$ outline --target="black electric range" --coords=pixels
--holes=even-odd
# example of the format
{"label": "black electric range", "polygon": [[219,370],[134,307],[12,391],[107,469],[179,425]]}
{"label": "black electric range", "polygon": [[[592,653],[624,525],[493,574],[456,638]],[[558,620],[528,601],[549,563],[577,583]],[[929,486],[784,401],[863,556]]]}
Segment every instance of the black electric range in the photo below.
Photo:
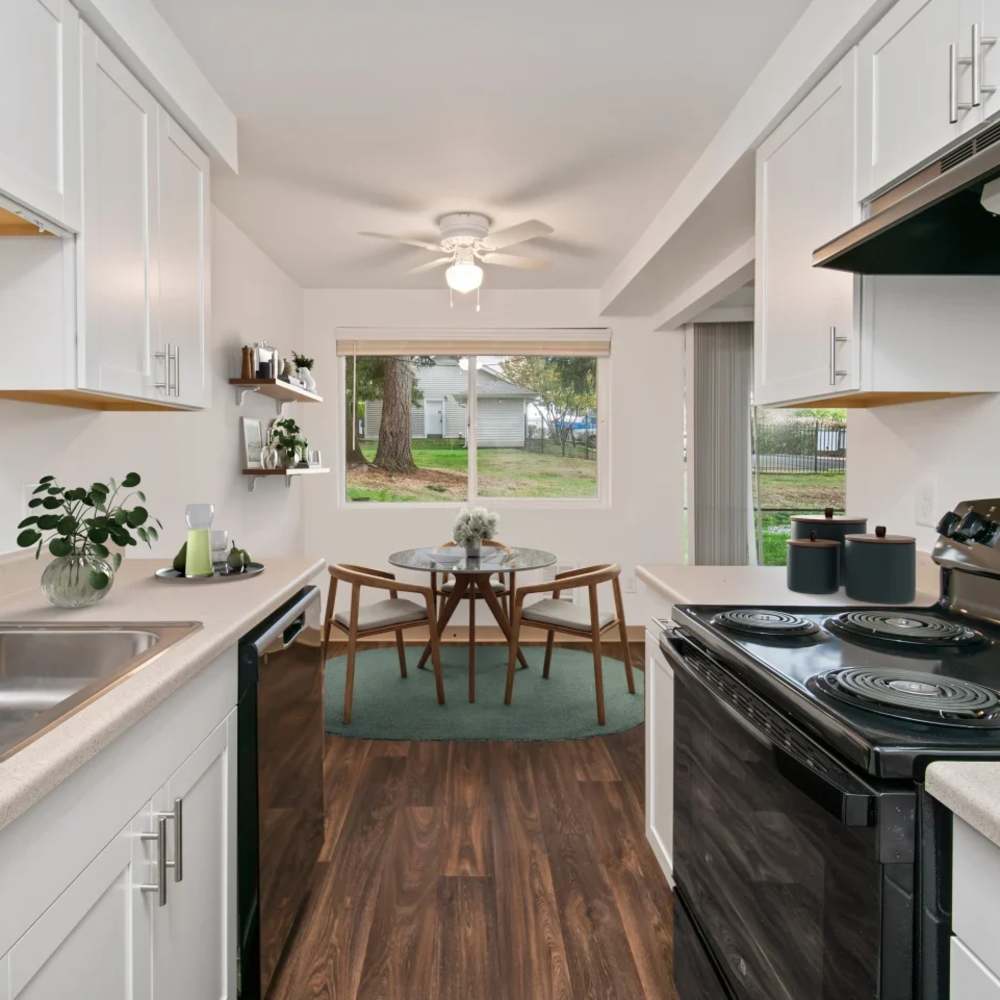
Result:
{"label": "black electric range", "polygon": [[675,979],[680,1000],[949,1000],[951,817],[923,788],[924,767],[934,759],[1000,759],[1000,499],[963,502],[942,520],[934,556],[941,569],[941,598],[928,608],[678,606],[659,642],[674,672],[673,862],[676,891],[674,945]]}
{"label": "black electric range", "polygon": [[725,662],[728,668],[849,764],[871,775],[892,778],[921,777],[925,764],[936,759],[1000,755],[1000,626],[949,611],[941,605],[930,608],[757,608],[706,606],[679,606],[674,609],[674,621]]}

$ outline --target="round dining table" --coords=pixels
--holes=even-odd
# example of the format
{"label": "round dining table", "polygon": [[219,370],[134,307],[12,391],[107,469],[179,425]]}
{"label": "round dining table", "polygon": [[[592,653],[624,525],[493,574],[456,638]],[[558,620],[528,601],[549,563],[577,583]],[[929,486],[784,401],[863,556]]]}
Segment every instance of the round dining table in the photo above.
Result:
{"label": "round dining table", "polygon": [[[440,637],[461,601],[481,597],[489,608],[509,643],[511,638],[511,623],[507,612],[494,590],[489,578],[496,574],[504,578],[505,589],[513,596],[517,573],[547,568],[556,562],[556,555],[542,549],[496,545],[484,546],[479,557],[442,555],[442,546],[407,549],[392,553],[387,561],[399,569],[431,573],[431,588],[438,593],[437,576],[454,576],[455,584],[447,593],[437,619],[437,630]],[[417,666],[423,670],[431,652],[428,643]],[[470,636],[469,652],[470,666],[473,670],[475,650]],[[526,669],[528,664],[519,649],[518,658],[521,669]]]}

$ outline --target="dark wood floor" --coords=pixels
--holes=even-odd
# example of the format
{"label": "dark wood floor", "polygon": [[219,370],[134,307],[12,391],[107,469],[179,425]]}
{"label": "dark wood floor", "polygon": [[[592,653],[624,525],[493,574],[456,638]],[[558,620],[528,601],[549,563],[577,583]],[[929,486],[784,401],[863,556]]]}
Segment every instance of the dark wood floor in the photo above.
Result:
{"label": "dark wood floor", "polygon": [[328,808],[326,840],[313,892],[271,994],[272,1000],[379,998],[386,1000],[530,1000],[604,998],[611,1000],[671,1000],[671,896],[643,835],[643,728],[621,735],[564,743],[394,743],[328,738],[326,755]]}

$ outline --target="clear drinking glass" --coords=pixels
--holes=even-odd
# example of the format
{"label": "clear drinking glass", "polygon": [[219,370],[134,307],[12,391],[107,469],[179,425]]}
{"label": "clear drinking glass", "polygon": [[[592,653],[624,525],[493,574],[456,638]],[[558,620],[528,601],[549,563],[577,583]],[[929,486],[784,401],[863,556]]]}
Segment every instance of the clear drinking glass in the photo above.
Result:
{"label": "clear drinking glass", "polygon": [[212,561],[215,567],[221,567],[225,565],[228,552],[228,541],[229,535],[227,530],[223,529],[211,529],[211,541]]}
{"label": "clear drinking glass", "polygon": [[214,504],[191,504],[186,507],[185,515],[188,528],[185,570],[185,577],[213,576],[211,544],[211,526],[214,516]]}

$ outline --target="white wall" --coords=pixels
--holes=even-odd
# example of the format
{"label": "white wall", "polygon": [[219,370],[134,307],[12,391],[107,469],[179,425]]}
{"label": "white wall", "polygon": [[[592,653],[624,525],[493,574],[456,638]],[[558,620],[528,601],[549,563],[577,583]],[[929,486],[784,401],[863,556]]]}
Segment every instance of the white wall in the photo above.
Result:
{"label": "white wall", "polygon": [[[257,558],[303,550],[301,482],[288,490],[279,482],[260,482],[254,495],[248,493],[239,458],[239,415],[273,417],[273,407],[251,395],[239,411],[226,379],[239,373],[240,345],[265,337],[286,351],[302,347],[303,291],[222,214],[212,210],[212,309],[210,363],[214,373],[211,408],[197,413],[106,413],[0,400],[2,471],[0,475],[0,552],[15,548],[16,524],[23,515],[26,492],[39,476],[50,473],[73,486],[137,470],[143,478],[149,509],[165,523],[158,554],[173,555],[184,539],[183,513],[186,503],[206,501],[216,504],[216,526],[226,529]],[[132,553],[147,554],[143,546]]]}
{"label": "white wall", "polygon": [[871,409],[848,411],[848,449],[847,502],[850,513],[869,516],[870,525],[886,524],[892,532],[915,535],[919,549],[929,550],[937,537],[933,527],[917,524],[917,496],[928,486],[933,490],[935,517],[954,506],[959,500],[1000,496],[1000,486],[996,458],[996,430],[1000,425],[1000,396],[983,395]]}
{"label": "white wall", "polygon": [[[306,352],[316,357],[315,373],[328,402],[304,412],[300,421],[310,441],[323,449],[324,460],[337,474],[304,483],[307,549],[332,561],[355,562],[385,569],[388,554],[398,549],[441,542],[449,537],[453,509],[370,504],[351,506],[342,503],[341,443],[344,439],[342,406],[335,391],[337,364],[334,347],[337,326],[449,329],[611,326],[614,332],[611,365],[611,503],[606,509],[532,508],[490,501],[503,517],[502,536],[508,543],[540,546],[556,552],[561,563],[579,565],[604,560],[619,561],[628,581],[637,562],[680,562],[683,495],[681,440],[683,393],[683,337],[677,333],[653,333],[649,320],[600,318],[596,290],[485,291],[478,315],[464,299],[451,311],[445,289],[439,291],[307,290],[305,296]],[[641,624],[644,612],[635,594],[626,594],[629,623]]]}

